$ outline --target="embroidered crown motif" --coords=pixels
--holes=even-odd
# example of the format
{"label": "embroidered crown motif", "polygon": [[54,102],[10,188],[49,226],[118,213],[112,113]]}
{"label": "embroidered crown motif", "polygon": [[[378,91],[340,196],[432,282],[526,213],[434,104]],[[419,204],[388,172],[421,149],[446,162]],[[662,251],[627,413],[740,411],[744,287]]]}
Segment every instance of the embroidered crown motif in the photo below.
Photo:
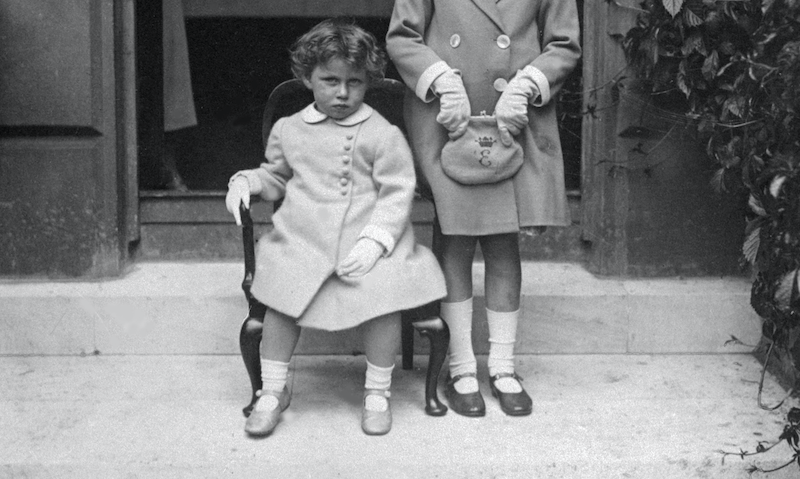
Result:
{"label": "embroidered crown motif", "polygon": [[496,141],[493,137],[489,136],[484,136],[486,137],[478,137],[477,141],[481,147],[486,148],[490,148]]}

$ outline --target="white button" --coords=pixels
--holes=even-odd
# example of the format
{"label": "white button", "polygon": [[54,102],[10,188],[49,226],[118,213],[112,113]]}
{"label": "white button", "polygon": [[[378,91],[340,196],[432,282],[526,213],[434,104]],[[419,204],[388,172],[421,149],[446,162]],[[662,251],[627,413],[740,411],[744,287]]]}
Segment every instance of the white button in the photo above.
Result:
{"label": "white button", "polygon": [[346,196],[348,194],[348,190],[344,188],[343,187],[340,191],[340,192],[342,196]]}
{"label": "white button", "polygon": [[352,140],[353,139],[353,135],[351,134],[349,134],[345,137],[349,140]]}
{"label": "white button", "polygon": [[343,177],[344,178],[340,178],[340,185],[345,186],[348,184],[348,179]]}
{"label": "white button", "polygon": [[449,42],[451,47],[453,48],[457,48],[460,44],[461,40],[460,35],[456,34],[453,34],[450,38]]}
{"label": "white button", "polygon": [[504,35],[500,35],[497,39],[496,42],[499,48],[503,49],[507,49],[510,45],[511,43],[510,39],[507,35],[503,34]]}
{"label": "white button", "polygon": [[344,156],[342,159],[342,161],[344,164],[348,164],[350,162],[350,158],[348,156]]}
{"label": "white button", "polygon": [[493,86],[495,90],[499,92],[503,92],[507,86],[508,84],[507,80],[503,78],[498,78],[493,82]]}
{"label": "white button", "polygon": [[351,148],[352,147],[348,144],[344,146],[344,149],[347,151],[349,151]]}

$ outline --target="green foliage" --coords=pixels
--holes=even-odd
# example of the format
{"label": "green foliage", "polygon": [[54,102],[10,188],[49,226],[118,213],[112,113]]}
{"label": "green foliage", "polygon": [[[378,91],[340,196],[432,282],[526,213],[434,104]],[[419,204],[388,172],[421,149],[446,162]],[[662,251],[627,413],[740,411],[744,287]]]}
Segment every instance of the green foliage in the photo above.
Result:
{"label": "green foliage", "polygon": [[707,152],[720,166],[712,180],[719,190],[741,191],[749,195],[750,217],[743,249],[744,256],[755,268],[756,274],[751,301],[757,312],[766,320],[765,336],[780,343],[790,336],[800,323],[800,150],[800,0],[644,0],[636,24],[622,39],[622,45],[629,63],[654,95],[678,96],[685,101],[686,114],[707,144]]}

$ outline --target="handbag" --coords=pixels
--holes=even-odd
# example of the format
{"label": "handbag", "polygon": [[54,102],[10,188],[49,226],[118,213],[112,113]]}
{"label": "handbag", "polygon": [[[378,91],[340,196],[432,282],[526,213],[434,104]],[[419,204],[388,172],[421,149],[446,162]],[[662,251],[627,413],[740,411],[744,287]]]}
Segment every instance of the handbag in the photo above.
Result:
{"label": "handbag", "polygon": [[467,185],[487,184],[503,181],[515,175],[523,163],[523,152],[521,146],[515,139],[511,146],[506,146],[501,142],[495,116],[480,115],[482,116],[471,116],[466,133],[455,140],[448,141],[443,148],[441,154],[441,165],[446,175],[457,182]]}

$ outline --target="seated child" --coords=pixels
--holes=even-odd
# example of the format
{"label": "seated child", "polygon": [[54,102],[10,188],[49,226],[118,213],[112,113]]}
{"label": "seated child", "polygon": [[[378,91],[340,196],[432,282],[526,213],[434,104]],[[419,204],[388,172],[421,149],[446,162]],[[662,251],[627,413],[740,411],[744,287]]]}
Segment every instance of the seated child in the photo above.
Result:
{"label": "seated child", "polygon": [[259,168],[240,171],[231,177],[225,204],[240,225],[239,204],[248,207],[252,193],[270,201],[284,199],[273,218],[274,228],[258,241],[255,271],[251,293],[267,306],[261,346],[262,390],[244,429],[252,436],[267,436],[275,427],[282,411],[290,405],[290,393],[286,387],[289,363],[303,327],[333,330],[359,327],[363,336],[366,361],[366,375],[361,427],[369,435],[387,434],[392,422],[389,403],[391,378],[400,337],[400,312],[442,298],[446,292],[443,274],[431,251],[416,244],[409,219],[416,181],[410,149],[401,131],[362,101],[370,84],[382,79],[387,62],[374,37],[349,21],[326,19],[296,41],[291,50],[292,73],[313,92],[314,103],[295,114],[277,121],[271,131],[265,153],[266,160]]}

